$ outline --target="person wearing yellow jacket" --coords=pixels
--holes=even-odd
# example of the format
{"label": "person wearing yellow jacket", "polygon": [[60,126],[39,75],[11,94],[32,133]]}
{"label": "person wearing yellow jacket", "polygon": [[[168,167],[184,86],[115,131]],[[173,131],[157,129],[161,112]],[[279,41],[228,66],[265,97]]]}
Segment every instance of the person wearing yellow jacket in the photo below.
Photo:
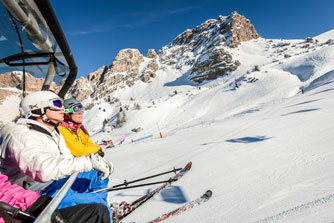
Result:
{"label": "person wearing yellow jacket", "polygon": [[63,136],[65,140],[67,146],[70,150],[73,156],[77,157],[84,156],[89,156],[90,153],[96,153],[103,157],[104,156],[104,152],[103,148],[99,145],[94,144],[89,135],[87,131],[82,124],[83,120],[83,106],[76,98],[71,98],[64,101],[64,105],[65,109],[64,114],[64,120],[58,128],[60,132]]}

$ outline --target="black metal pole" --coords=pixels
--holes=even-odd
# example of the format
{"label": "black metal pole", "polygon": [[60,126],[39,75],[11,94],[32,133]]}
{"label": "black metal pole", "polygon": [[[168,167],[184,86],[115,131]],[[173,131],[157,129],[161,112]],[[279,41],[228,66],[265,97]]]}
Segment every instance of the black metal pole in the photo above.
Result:
{"label": "black metal pole", "polygon": [[[13,25],[14,26],[20,43],[21,53],[24,53],[24,48],[21,36],[17,26],[14,18],[11,13],[7,10],[8,13],[11,19],[11,21]],[[26,60],[22,59],[22,63],[23,63],[22,67],[23,71],[22,84],[22,98],[24,98],[25,97],[26,83],[25,66],[24,63],[25,65],[25,61]]]}
{"label": "black metal pole", "polygon": [[126,186],[127,188],[127,185],[137,182],[149,179],[163,175],[174,172],[176,175],[176,172],[182,169],[183,168],[176,168],[178,169],[173,168],[173,170],[168,171],[158,174],[146,177],[131,181],[127,182],[125,179],[124,183],[117,185],[116,185],[111,188],[116,188],[122,186]]}
{"label": "black metal pole", "polygon": [[144,184],[136,185],[132,186],[128,186],[115,188],[114,187],[103,189],[97,191],[93,191],[93,193],[98,193],[114,191],[128,189],[134,188],[147,186],[159,184],[164,183],[168,183],[168,182],[170,183],[174,181],[178,181],[175,179],[173,180],[171,179],[168,180],[155,182]]}
{"label": "black metal pole", "polygon": [[[109,191],[112,191],[113,188],[117,188],[123,186],[125,187],[121,189],[132,188],[134,187],[128,187],[128,185],[134,183],[145,180],[149,179],[163,175],[170,173],[175,173],[176,175],[176,172],[181,170],[183,168],[175,168],[174,166],[173,170],[168,171],[157,174],[142,178],[131,181],[124,180],[124,183],[113,186],[109,188],[101,189],[96,191],[92,191],[93,193],[97,193]],[[148,186],[146,185],[145,185],[143,186]]]}
{"label": "black metal pole", "polygon": [[78,70],[77,66],[75,62],[74,58],[67,41],[64,33],[56,16],[51,4],[49,0],[34,0],[44,18],[51,30],[69,66],[70,72],[61,89],[58,94],[60,97],[64,98],[64,97],[66,93],[72,85],[76,78]]}
{"label": "black metal pole", "polygon": [[29,219],[29,222],[34,220],[37,217],[30,215],[30,214],[23,211],[22,210],[21,208],[15,207],[7,203],[0,201],[0,208],[7,213],[12,217],[16,219],[24,220],[28,221]]}

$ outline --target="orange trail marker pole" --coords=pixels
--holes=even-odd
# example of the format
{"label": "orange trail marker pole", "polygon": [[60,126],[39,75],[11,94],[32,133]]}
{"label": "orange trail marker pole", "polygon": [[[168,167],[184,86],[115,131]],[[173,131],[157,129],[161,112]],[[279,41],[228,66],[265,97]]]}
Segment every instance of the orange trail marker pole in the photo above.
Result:
{"label": "orange trail marker pole", "polygon": [[160,130],[160,128],[158,124],[158,122],[156,123],[159,131],[160,138],[163,138],[162,134]]}

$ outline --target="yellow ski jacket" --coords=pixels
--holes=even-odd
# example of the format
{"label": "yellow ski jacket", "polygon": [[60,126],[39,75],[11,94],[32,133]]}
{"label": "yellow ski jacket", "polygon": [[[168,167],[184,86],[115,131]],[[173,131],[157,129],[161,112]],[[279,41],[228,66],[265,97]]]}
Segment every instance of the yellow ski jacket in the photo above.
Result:
{"label": "yellow ski jacket", "polygon": [[91,153],[97,153],[101,150],[102,154],[103,152],[103,148],[99,145],[95,145],[92,141],[87,133],[81,128],[80,128],[76,131],[73,127],[73,129],[68,127],[60,126],[58,128],[60,132],[63,136],[65,140],[67,146],[71,152],[75,157],[87,156]]}

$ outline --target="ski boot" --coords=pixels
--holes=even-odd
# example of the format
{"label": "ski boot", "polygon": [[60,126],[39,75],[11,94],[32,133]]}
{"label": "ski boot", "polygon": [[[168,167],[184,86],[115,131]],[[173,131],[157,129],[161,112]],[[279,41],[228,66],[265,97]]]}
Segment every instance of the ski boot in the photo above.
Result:
{"label": "ski boot", "polygon": [[128,214],[131,209],[130,204],[124,201],[120,202],[122,203],[117,203],[113,202],[110,207],[112,211],[112,217],[113,221],[117,222],[119,220],[123,218],[123,216]]}

